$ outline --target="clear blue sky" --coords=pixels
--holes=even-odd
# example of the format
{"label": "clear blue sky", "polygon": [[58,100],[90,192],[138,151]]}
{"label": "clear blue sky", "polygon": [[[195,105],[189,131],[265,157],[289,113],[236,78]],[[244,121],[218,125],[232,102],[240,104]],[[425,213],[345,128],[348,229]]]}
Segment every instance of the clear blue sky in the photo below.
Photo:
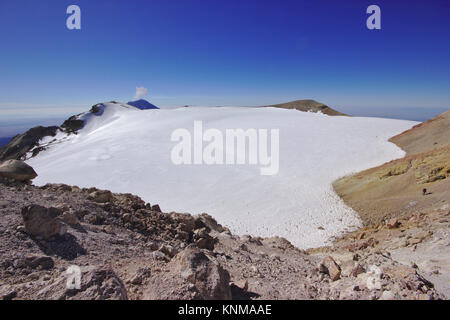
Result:
{"label": "clear blue sky", "polygon": [[[0,117],[3,121],[38,116],[42,118],[81,111],[100,101],[110,100],[127,101],[133,98],[137,85],[148,89],[147,99],[158,106],[205,105],[254,105],[269,104],[304,98],[312,98],[339,109],[372,110],[387,108],[450,108],[450,1],[381,1],[377,0],[363,1],[280,0],[276,1],[250,0],[70,0],[0,0]],[[66,25],[66,7],[71,4],[79,4],[82,14],[82,30],[67,30]],[[366,9],[372,3],[381,7],[381,30],[366,29]]]}

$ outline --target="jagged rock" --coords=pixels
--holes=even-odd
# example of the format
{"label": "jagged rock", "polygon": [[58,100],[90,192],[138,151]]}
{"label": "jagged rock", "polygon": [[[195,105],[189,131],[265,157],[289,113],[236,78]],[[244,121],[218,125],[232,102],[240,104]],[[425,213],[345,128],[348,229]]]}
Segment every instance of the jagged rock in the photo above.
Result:
{"label": "jagged rock", "polygon": [[193,217],[191,215],[187,214],[173,213],[173,212],[169,214],[169,215],[173,221],[177,224],[178,224],[178,229],[182,231],[187,232],[188,234],[193,232],[195,228],[195,221]]}
{"label": "jagged rock", "polygon": [[329,275],[332,281],[335,281],[339,279],[341,274],[341,269],[340,267],[331,256],[327,256],[319,265],[318,270],[319,268],[319,272],[324,273]]}
{"label": "jagged rock", "polygon": [[151,209],[152,211],[161,212],[161,210],[158,204],[154,204],[156,205],[151,206]]}
{"label": "jagged rock", "polygon": [[73,288],[67,288],[67,276],[64,272],[56,281],[42,289],[37,295],[41,299],[60,300],[70,299],[79,300],[127,300],[128,298],[126,289],[121,280],[111,268],[103,266],[90,266],[81,268],[81,281],[79,289]]}
{"label": "jagged rock", "polygon": [[21,214],[23,218],[25,229],[27,233],[33,236],[42,238],[47,239],[53,236],[65,234],[66,229],[60,218],[61,212],[60,210],[52,207],[48,208],[38,205],[31,205],[22,208]]}
{"label": "jagged rock", "polygon": [[188,281],[194,285],[198,291],[201,299],[210,300],[212,299],[227,300],[231,299],[231,292],[229,284],[230,278],[228,271],[223,269],[218,262],[210,260],[200,249],[193,247],[188,247],[178,254],[171,262],[171,268],[176,272],[184,279]]}
{"label": "jagged rock", "polygon": [[214,250],[215,240],[215,239],[208,234],[208,230],[205,226],[204,228],[198,229],[194,231],[193,239],[197,246],[198,247],[202,249],[213,250]]}
{"label": "jagged rock", "polygon": [[98,190],[89,194],[89,195],[88,199],[98,203],[102,203],[111,202],[113,199],[114,198],[111,192],[107,190]]}
{"label": "jagged rock", "polygon": [[34,179],[37,175],[37,174],[32,167],[22,161],[16,160],[7,160],[0,164],[0,176],[6,178],[13,179],[19,181],[25,181]]}
{"label": "jagged rock", "polygon": [[194,216],[195,229],[198,229],[206,227],[210,229],[210,230],[214,230],[220,233],[220,232],[224,232],[226,230],[224,227],[217,223],[217,221],[209,215],[205,213],[203,213],[198,215]]}
{"label": "jagged rock", "polygon": [[353,277],[357,277],[360,274],[364,273],[365,271],[364,267],[361,264],[357,263],[353,269],[352,268],[351,274]]}
{"label": "jagged rock", "polygon": [[75,133],[79,130],[84,126],[84,121],[82,120],[77,119],[77,116],[73,116],[68,119],[64,121],[64,122],[61,126],[66,132],[71,133]]}

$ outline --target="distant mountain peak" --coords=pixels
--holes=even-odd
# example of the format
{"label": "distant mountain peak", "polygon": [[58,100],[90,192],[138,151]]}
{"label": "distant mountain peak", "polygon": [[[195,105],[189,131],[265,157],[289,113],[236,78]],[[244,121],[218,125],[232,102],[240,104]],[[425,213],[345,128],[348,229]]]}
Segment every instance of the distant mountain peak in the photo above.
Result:
{"label": "distant mountain peak", "polygon": [[313,112],[317,113],[318,112],[329,115],[334,116],[345,116],[347,115],[331,108],[324,104],[311,99],[305,99],[303,100],[298,100],[290,102],[266,106],[269,107],[274,107],[288,109],[295,109],[300,111],[309,112]]}
{"label": "distant mountain peak", "polygon": [[138,99],[140,100],[131,101],[126,104],[128,104],[142,110],[151,109],[159,109],[159,108],[144,99]]}

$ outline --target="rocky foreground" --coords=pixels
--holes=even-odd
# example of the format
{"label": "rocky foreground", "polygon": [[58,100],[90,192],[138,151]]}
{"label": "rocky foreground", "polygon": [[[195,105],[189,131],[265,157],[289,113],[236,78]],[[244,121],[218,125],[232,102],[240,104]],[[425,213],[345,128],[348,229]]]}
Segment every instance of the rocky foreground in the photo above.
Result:
{"label": "rocky foreground", "polygon": [[[445,297],[421,271],[418,267],[399,263],[380,244],[383,240],[358,236],[354,239],[350,237],[333,247],[308,252],[299,250],[282,237],[264,238],[233,235],[207,214],[195,215],[161,212],[158,205],[151,205],[130,194],[114,194],[108,191],[56,184],[41,187],[0,177],[0,299],[9,299],[440,299]],[[81,267],[82,276],[79,289],[67,288],[67,270],[72,264]],[[402,222],[397,229],[382,226],[380,230],[394,230],[400,234],[407,227]],[[404,231],[408,246],[417,245],[417,240]],[[448,213],[442,215],[443,227],[448,228]]]}

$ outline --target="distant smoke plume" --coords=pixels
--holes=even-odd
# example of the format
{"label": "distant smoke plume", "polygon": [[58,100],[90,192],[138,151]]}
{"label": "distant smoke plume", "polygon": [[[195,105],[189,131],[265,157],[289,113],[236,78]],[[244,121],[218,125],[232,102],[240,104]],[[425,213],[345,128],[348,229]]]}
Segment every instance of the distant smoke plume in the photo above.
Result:
{"label": "distant smoke plume", "polygon": [[141,99],[148,94],[148,90],[146,88],[142,87],[136,87],[136,93],[134,98],[137,99],[135,100]]}

